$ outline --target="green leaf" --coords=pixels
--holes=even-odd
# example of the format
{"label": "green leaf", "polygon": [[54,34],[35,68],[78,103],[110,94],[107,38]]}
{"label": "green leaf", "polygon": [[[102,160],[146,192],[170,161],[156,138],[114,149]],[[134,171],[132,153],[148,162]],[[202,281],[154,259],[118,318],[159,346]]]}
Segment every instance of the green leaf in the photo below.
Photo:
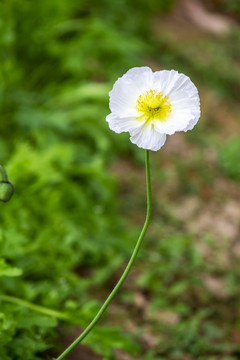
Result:
{"label": "green leaf", "polygon": [[22,270],[20,268],[14,267],[10,265],[8,265],[4,259],[0,259],[0,277],[6,276],[11,277],[19,276],[22,275]]}

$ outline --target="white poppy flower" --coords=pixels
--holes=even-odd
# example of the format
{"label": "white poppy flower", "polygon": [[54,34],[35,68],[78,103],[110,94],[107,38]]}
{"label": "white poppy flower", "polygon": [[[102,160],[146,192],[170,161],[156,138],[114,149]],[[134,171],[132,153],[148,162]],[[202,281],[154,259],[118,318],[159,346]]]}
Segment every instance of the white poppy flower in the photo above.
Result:
{"label": "white poppy flower", "polygon": [[131,142],[142,148],[157,151],[164,145],[166,139],[166,135],[171,135],[178,131],[187,131],[192,129],[197,122],[200,116],[200,102],[197,89],[190,79],[190,78],[173,70],[169,71],[166,70],[153,72],[149,67],[134,67],[116,81],[110,94],[110,108],[111,112],[106,119],[109,124],[110,129],[118,133],[125,132],[129,132]]}

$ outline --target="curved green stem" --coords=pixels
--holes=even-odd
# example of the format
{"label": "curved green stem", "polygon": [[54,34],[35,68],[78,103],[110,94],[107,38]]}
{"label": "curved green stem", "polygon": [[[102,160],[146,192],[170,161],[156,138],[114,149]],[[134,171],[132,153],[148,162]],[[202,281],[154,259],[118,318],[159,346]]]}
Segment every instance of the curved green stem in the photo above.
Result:
{"label": "curved green stem", "polygon": [[5,182],[7,182],[8,181],[8,177],[5,169],[1,164],[0,166],[0,172],[2,177],[2,181]]}
{"label": "curved green stem", "polygon": [[56,360],[62,360],[84,339],[93,328],[104,313],[108,306],[111,301],[118,291],[125,280],[135,260],[148,226],[149,224],[151,212],[151,186],[150,175],[149,158],[149,154],[148,150],[145,150],[145,154],[146,176],[147,198],[147,212],[145,222],[131,257],[120,279],[104,303],[94,318],[83,332]]}

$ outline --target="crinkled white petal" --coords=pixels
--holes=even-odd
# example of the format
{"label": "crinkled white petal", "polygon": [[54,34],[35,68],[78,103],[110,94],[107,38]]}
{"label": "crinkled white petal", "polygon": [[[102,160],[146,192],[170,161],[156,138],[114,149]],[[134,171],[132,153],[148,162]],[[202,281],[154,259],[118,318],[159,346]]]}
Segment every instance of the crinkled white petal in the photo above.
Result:
{"label": "crinkled white petal", "polygon": [[129,71],[116,81],[111,92],[109,93],[110,97],[110,109],[113,113],[122,117],[137,116],[136,102],[140,94],[151,88],[153,84],[153,75],[152,70],[148,67],[137,67],[129,70]]}
{"label": "crinkled white petal", "polygon": [[139,147],[145,149],[155,151],[159,150],[164,144],[166,140],[166,135],[160,133],[155,130],[153,125],[149,123],[145,124],[140,127],[132,129],[130,132],[131,137],[130,138],[131,142],[135,144]]}
{"label": "crinkled white petal", "polygon": [[192,103],[191,110],[194,116],[193,117],[190,121],[188,125],[183,131],[185,131],[192,130],[194,126],[195,126],[198,121],[200,117],[201,112],[200,109],[200,103],[199,96],[196,101],[195,105],[194,107],[194,103]]}
{"label": "crinkled white petal", "polygon": [[117,115],[110,113],[106,118],[106,119],[109,124],[109,128],[117,133],[128,132],[131,130],[131,129],[140,127],[144,122],[145,121],[138,121],[140,120],[135,118],[137,117],[120,117]]}
{"label": "crinkled white petal", "polygon": [[171,135],[179,131],[186,131],[193,128],[197,122],[200,116],[196,114],[198,113],[188,108],[180,107],[178,108],[174,106],[172,106],[172,111],[166,121],[154,121],[154,125],[155,129],[161,133],[164,133],[168,135]]}
{"label": "crinkled white petal", "polygon": [[171,135],[177,131],[185,131],[189,130],[193,128],[197,122],[200,116],[200,104],[199,97],[197,89],[190,79],[190,78],[173,70],[169,71],[163,70],[165,71],[159,71],[154,73],[154,85],[156,89],[163,92],[163,94],[168,96],[170,98],[168,100],[172,107],[171,112],[168,118],[164,121],[155,121],[154,125],[157,131]]}
{"label": "crinkled white petal", "polygon": [[173,93],[184,91],[185,92],[197,92],[197,90],[195,86],[192,82],[189,77],[181,73],[178,73],[178,71],[172,70],[163,70],[161,71],[157,71],[153,73],[153,78],[154,78],[153,82],[154,86],[155,89],[163,92],[163,94],[169,96]]}

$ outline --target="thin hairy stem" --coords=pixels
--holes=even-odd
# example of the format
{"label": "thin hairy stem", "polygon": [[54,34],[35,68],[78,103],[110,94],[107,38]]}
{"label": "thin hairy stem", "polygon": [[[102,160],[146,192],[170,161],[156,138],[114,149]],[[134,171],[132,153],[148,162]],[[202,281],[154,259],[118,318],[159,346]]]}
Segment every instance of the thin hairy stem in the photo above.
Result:
{"label": "thin hairy stem", "polygon": [[135,260],[140,248],[143,239],[149,224],[151,212],[151,186],[150,175],[149,158],[149,154],[148,150],[145,150],[145,154],[146,176],[147,200],[147,210],[145,222],[131,257],[120,279],[104,303],[96,315],[87,327],[77,339],[55,360],[62,360],[84,339],[93,328],[99,320],[104,313],[108,306],[111,301],[118,291],[125,280]]}

